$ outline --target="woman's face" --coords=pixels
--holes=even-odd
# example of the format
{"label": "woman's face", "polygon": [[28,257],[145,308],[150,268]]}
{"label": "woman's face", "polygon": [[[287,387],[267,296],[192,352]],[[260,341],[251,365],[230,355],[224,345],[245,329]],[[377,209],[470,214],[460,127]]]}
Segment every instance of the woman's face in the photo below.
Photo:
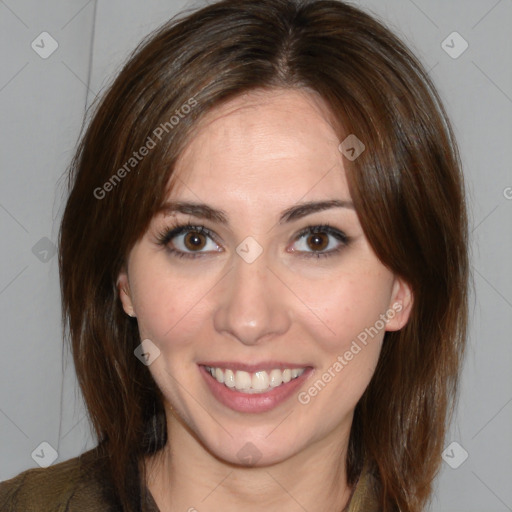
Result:
{"label": "woman's face", "polygon": [[170,425],[182,425],[206,452],[231,463],[264,465],[282,461],[325,444],[345,448],[355,406],[369,383],[376,366],[385,330],[399,330],[407,320],[411,302],[410,289],[378,260],[364,235],[351,201],[337,137],[329,122],[325,105],[311,93],[288,90],[249,93],[211,111],[201,122],[176,166],[177,184],[168,197],[168,208],[156,216],[139,242],[133,248],[118,283],[125,312],[136,315],[142,340],[150,358],[149,370],[165,397]]}

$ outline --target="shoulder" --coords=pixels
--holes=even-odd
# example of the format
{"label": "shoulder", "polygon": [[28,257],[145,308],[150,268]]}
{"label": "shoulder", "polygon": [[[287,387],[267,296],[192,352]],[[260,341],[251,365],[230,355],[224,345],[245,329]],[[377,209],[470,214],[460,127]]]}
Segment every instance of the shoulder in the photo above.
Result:
{"label": "shoulder", "polygon": [[0,511],[5,512],[70,512],[79,511],[84,512],[111,509],[106,491],[107,474],[103,463],[95,448],[79,456],[54,465],[47,468],[34,468],[27,470],[8,480],[0,482]]}
{"label": "shoulder", "polygon": [[370,468],[369,464],[365,464],[357,483],[348,507],[347,512],[380,512],[379,499],[379,491],[380,485],[378,479]]}

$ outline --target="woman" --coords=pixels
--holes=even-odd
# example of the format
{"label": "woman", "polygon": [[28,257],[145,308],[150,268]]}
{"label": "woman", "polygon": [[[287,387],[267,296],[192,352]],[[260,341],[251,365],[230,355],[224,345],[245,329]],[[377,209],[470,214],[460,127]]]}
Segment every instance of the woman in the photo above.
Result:
{"label": "woman", "polygon": [[195,510],[422,511],[429,500],[456,392],[466,333],[467,229],[463,182],[456,143],[440,100],[424,69],[400,41],[380,23],[358,9],[338,1],[223,0],[167,24],[139,47],[97,106],[71,167],[69,196],[60,231],[62,302],[78,378],[99,441],[96,449],[45,470],[30,470],[0,485],[2,510],[105,510]]}

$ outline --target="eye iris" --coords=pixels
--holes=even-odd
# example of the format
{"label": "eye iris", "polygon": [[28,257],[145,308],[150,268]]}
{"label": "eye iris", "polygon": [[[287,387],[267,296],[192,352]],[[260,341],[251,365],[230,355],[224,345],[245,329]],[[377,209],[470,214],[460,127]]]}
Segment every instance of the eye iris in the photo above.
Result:
{"label": "eye iris", "polygon": [[326,248],[328,244],[328,237],[323,233],[315,233],[308,236],[307,242],[310,248],[316,251],[322,250]]}
{"label": "eye iris", "polygon": [[187,249],[192,250],[202,249],[205,244],[205,236],[202,234],[197,232],[191,231],[184,238],[184,242]]}

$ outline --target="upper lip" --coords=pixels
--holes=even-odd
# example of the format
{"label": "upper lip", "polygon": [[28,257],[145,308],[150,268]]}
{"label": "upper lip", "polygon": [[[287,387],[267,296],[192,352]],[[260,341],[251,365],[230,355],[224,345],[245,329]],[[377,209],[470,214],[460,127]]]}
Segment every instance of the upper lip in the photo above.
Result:
{"label": "upper lip", "polygon": [[253,373],[257,371],[277,369],[283,370],[288,369],[298,369],[311,367],[311,364],[296,363],[277,361],[264,361],[257,363],[245,363],[233,361],[209,361],[197,363],[202,366],[206,366],[214,368],[217,368],[245,371],[249,373]]}

